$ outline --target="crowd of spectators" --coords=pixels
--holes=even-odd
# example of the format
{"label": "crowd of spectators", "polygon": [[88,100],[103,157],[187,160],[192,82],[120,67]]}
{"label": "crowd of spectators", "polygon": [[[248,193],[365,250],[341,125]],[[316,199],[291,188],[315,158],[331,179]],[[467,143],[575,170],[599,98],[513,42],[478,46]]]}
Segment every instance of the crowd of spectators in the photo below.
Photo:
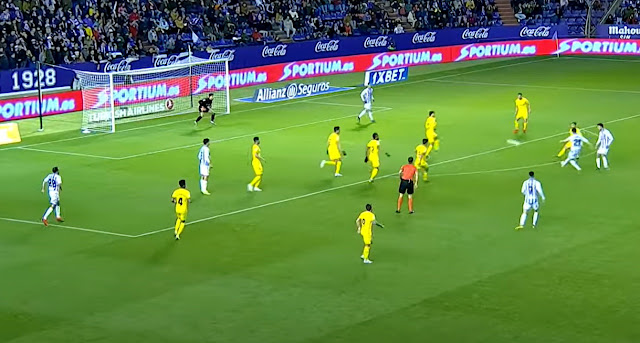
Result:
{"label": "crowd of spectators", "polygon": [[[108,1],[87,0],[0,0],[0,70],[25,67],[36,61],[52,64],[65,64],[88,61],[97,62],[120,57],[131,57],[184,51],[188,45],[194,49],[205,49],[211,46],[236,46],[271,43],[278,40],[277,31],[283,31],[285,37],[295,40],[316,39],[330,39],[341,36],[402,33],[407,29],[422,30],[452,27],[476,27],[502,24],[494,0],[387,0],[383,3],[370,0],[115,0]],[[585,11],[586,0],[510,0],[516,15],[522,23],[541,22],[562,23],[567,12]],[[624,0],[618,18],[612,17],[606,20],[613,22],[638,23],[638,0]],[[602,9],[601,0],[596,0],[593,8]]]}
{"label": "crowd of spectators", "polygon": [[472,27],[483,26],[502,25],[497,8],[493,0],[420,0],[416,1],[392,0],[391,7],[394,8],[401,17],[406,17],[407,22],[416,30],[427,29],[434,29],[450,27]]}
{"label": "crowd of spectators", "polygon": [[607,24],[623,24],[634,25],[639,24],[640,20],[640,0],[623,0],[620,5],[616,12],[608,17],[605,22]]}

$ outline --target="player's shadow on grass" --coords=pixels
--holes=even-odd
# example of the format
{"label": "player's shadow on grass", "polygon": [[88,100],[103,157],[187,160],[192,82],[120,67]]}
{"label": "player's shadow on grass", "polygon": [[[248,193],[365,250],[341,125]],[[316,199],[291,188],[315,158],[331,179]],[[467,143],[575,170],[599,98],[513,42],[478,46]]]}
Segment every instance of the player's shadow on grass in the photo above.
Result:
{"label": "player's shadow on grass", "polygon": [[374,123],[368,122],[370,123],[363,124],[359,124],[357,125],[349,131],[361,131],[365,130]]}
{"label": "player's shadow on grass", "polygon": [[169,259],[177,247],[180,242],[176,242],[173,238],[167,237],[167,241],[156,250],[149,258],[148,261],[154,264],[158,264],[159,262],[163,262]]}

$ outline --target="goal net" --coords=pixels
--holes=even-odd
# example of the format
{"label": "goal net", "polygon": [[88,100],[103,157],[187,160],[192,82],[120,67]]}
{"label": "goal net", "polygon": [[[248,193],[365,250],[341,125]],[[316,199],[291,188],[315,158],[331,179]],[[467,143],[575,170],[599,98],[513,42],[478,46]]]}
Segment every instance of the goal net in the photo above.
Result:
{"label": "goal net", "polygon": [[211,112],[218,114],[226,114],[230,112],[229,93],[229,75],[228,60],[208,60],[191,57],[190,59],[168,66],[107,73],[75,71],[82,90],[83,106],[82,132],[115,132],[118,124],[184,114],[198,110],[198,100],[212,93],[214,97]]}

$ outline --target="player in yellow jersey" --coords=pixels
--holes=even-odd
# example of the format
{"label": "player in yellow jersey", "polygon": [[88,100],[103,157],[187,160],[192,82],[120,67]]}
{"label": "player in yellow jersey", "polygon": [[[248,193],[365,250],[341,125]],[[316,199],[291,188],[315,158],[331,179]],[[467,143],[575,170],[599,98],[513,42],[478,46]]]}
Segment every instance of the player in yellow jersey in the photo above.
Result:
{"label": "player in yellow jersey", "polygon": [[263,169],[262,162],[265,162],[264,158],[261,155],[260,141],[259,137],[253,137],[253,144],[251,150],[251,163],[255,176],[253,180],[247,185],[247,191],[251,192],[256,191],[258,192],[263,191],[258,187],[262,180],[263,173]]}
{"label": "player in yellow jersey", "polygon": [[418,172],[422,171],[423,175],[423,181],[428,181],[428,166],[427,162],[428,156],[428,143],[429,143],[428,139],[423,139],[422,144],[418,145],[415,149],[416,154],[416,158],[414,164],[414,165],[418,170]]}
{"label": "player in yellow jersey", "polygon": [[365,207],[366,210],[361,213],[356,220],[357,229],[357,233],[361,235],[363,239],[364,243],[364,248],[362,253],[361,258],[365,264],[371,264],[372,262],[369,258],[370,251],[372,242],[373,233],[372,229],[373,225],[384,228],[384,225],[376,221],[376,217],[372,212],[372,205],[368,203]]}
{"label": "player in yellow jersey", "polygon": [[380,149],[380,145],[379,136],[377,133],[373,133],[372,138],[368,143],[366,147],[365,163],[370,162],[372,169],[371,174],[369,182],[373,182],[374,178],[375,178],[379,171],[380,163],[380,155],[379,157]]}
{"label": "player in yellow jersey", "polygon": [[516,135],[519,131],[519,121],[522,120],[523,122],[523,133],[527,133],[528,119],[529,115],[531,111],[531,107],[528,99],[523,97],[522,93],[518,93],[517,98],[515,101],[515,127],[514,132]]}
{"label": "player in yellow jersey", "polygon": [[[563,146],[562,148],[557,155],[558,158],[560,158],[564,155],[566,151],[570,149],[572,144],[571,142],[566,142]],[[577,122],[572,122],[570,125],[569,132],[569,136],[573,135],[572,129],[576,127],[576,134],[582,136],[580,130],[577,126]]]}
{"label": "player in yellow jersey", "polygon": [[184,229],[185,225],[188,208],[188,204],[191,200],[190,192],[186,188],[186,180],[179,180],[179,188],[174,191],[172,195],[172,201],[175,205],[176,216],[177,218],[175,228],[175,239],[178,240],[180,239],[180,235]]}
{"label": "player in yellow jersey", "polygon": [[328,139],[327,145],[327,151],[329,160],[322,160],[320,166],[322,168],[327,164],[331,165],[335,165],[335,177],[341,177],[340,171],[342,163],[342,156],[347,154],[341,149],[340,140],[340,126],[335,126],[333,130]]}
{"label": "player in yellow jersey", "polygon": [[439,150],[440,144],[436,131],[437,123],[435,115],[435,111],[429,111],[429,115],[425,123],[426,137],[429,143],[427,153],[428,156],[433,149],[437,151]]}

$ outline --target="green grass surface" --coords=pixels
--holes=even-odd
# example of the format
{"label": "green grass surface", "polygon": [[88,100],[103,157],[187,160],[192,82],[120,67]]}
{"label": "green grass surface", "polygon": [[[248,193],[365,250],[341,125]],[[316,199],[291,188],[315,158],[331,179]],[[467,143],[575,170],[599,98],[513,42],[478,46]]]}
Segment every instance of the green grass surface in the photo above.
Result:
{"label": "green grass surface", "polygon": [[[232,114],[219,119],[218,127],[192,125],[194,114],[119,126],[116,134],[81,136],[73,124],[55,126],[54,118],[45,118],[45,133],[28,135],[20,145],[0,147],[2,190],[0,256],[2,300],[0,304],[0,342],[280,342],[640,342],[638,221],[637,203],[640,143],[637,75],[640,65],[632,60],[576,58],[512,60],[413,68],[409,82],[375,88],[377,124],[356,126],[355,115],[361,110],[357,91],[269,105],[234,104]],[[423,136],[423,123],[428,109],[437,110],[442,148],[431,157],[431,182],[420,186],[415,197],[416,214],[394,214],[398,182],[394,175]],[[572,120],[593,133],[597,122],[606,122],[616,139],[610,154],[611,171],[596,173],[592,149],[585,148],[580,162],[584,172],[558,166],[555,156]],[[541,211],[539,228],[514,231],[523,204],[519,189],[530,168],[536,171],[548,198]],[[53,165],[59,165],[65,186],[61,196],[65,227],[44,228],[38,221],[48,202],[39,191],[41,181]],[[372,203],[378,219],[388,227],[375,231],[371,266],[360,263],[362,244],[353,222],[366,203]],[[185,178],[193,196],[187,226],[180,242],[173,241],[174,214],[169,198],[179,178]],[[334,179],[331,167],[317,168],[333,125],[342,126],[342,144],[347,153],[342,178]],[[266,163],[262,194],[245,192],[253,173],[248,162],[252,136],[260,135]],[[196,155],[201,139],[212,138],[211,197],[199,195]],[[374,131],[380,133],[382,149],[392,155],[382,159],[380,179],[368,185],[369,167],[362,162],[366,142]],[[513,136],[513,101],[518,91],[530,99],[533,111],[528,134]],[[334,85],[356,85],[362,74],[332,78]],[[520,146],[507,145],[508,138],[522,141]],[[243,89],[233,94],[236,98],[251,92]]]}

